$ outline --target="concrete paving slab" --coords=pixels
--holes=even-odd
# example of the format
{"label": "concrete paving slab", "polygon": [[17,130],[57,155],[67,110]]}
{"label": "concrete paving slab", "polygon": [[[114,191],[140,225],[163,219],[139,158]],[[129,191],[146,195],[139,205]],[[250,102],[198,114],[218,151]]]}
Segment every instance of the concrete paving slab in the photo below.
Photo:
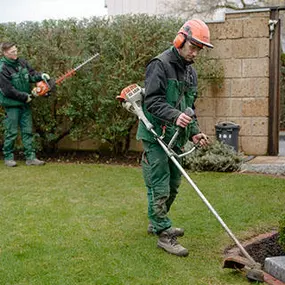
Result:
{"label": "concrete paving slab", "polygon": [[258,156],[242,164],[241,168],[241,172],[242,171],[267,174],[276,175],[280,175],[285,176],[285,157],[283,156]]}
{"label": "concrete paving slab", "polygon": [[247,162],[249,164],[271,164],[276,165],[274,164],[280,165],[284,164],[285,166],[285,156],[258,156]]}
{"label": "concrete paving slab", "polygon": [[275,257],[269,257],[265,259],[264,266],[264,271],[271,275],[277,279],[283,282],[285,282],[285,256],[279,256]]}

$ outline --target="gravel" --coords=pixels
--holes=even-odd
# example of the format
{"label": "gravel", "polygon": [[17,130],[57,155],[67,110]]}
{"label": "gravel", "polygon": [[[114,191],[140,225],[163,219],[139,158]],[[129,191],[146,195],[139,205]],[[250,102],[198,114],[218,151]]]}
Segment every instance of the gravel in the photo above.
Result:
{"label": "gravel", "polygon": [[243,165],[242,163],[241,170],[243,172],[250,172],[267,174],[276,175],[285,175],[285,165],[283,164],[250,164],[244,163]]}

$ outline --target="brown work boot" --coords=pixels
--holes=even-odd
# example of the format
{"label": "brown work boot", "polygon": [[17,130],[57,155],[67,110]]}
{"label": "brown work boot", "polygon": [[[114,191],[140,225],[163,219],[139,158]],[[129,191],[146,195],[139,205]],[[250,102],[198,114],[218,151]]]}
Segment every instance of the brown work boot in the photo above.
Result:
{"label": "brown work boot", "polygon": [[167,252],[178,256],[184,256],[184,257],[188,256],[189,252],[188,250],[178,243],[177,238],[177,236],[173,235],[173,232],[172,228],[170,228],[166,230],[159,234],[159,238],[158,241],[157,246],[163,249]]}
{"label": "brown work boot", "polygon": [[[184,236],[184,230],[183,228],[179,228],[171,227],[170,229],[172,234],[178,237],[180,237]],[[151,222],[150,221],[147,229],[147,233],[151,235],[155,235],[154,227],[153,226]]]}

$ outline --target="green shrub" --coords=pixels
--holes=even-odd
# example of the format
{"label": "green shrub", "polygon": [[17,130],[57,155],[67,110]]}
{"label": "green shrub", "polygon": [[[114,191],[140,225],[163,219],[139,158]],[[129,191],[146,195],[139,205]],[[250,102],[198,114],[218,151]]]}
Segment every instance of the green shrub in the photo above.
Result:
{"label": "green shrub", "polygon": [[281,65],[284,66],[285,66],[285,53],[282,53],[281,56]]}
{"label": "green shrub", "polygon": [[[230,146],[225,144],[218,141],[215,142],[203,148],[199,147],[195,149],[192,153],[187,156],[183,158],[183,166],[191,171],[208,171],[227,172],[231,172],[239,170],[241,166],[242,162],[242,158],[241,154],[236,153],[236,151]],[[185,147],[185,152],[186,152],[192,149],[194,145],[190,142],[188,142]]]}
{"label": "green shrub", "polygon": [[[100,53],[100,59],[85,66],[71,79],[64,81],[62,85],[57,88],[57,93],[48,98],[38,98],[33,101],[33,116],[38,148],[45,150],[56,150],[58,144],[66,135],[76,141],[91,138],[104,143],[113,151],[117,153],[127,151],[130,141],[130,131],[138,120],[122,108],[115,98],[123,88],[133,83],[143,84],[146,64],[152,58],[170,46],[177,31],[183,23],[183,19],[165,17],[142,15],[127,15],[104,18],[93,17],[89,19],[47,20],[40,22],[31,22],[0,24],[0,36],[2,40],[15,42],[19,45],[20,56],[26,58],[36,70],[49,73],[53,78],[57,78],[67,71],[81,63],[96,52]],[[221,64],[211,60],[206,55],[195,63],[199,77],[203,79],[199,84],[201,88],[210,82],[215,84],[223,79]],[[207,61],[207,69],[204,67]]]}

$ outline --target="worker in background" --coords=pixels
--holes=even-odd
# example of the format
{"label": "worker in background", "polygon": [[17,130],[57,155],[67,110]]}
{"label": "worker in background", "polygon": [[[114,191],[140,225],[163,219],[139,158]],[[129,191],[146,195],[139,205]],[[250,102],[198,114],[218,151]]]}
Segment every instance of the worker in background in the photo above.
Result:
{"label": "worker in background", "polygon": [[26,165],[30,166],[33,165],[38,166],[43,165],[46,163],[36,158],[35,150],[33,144],[32,121],[32,112],[30,104],[33,98],[30,83],[35,83],[44,80],[49,80],[50,78],[49,74],[36,72],[28,63],[27,61],[18,57],[18,50],[15,43],[3,42],[1,48],[2,56],[0,60],[0,103],[4,108],[5,112],[4,127],[5,131],[3,148],[4,160],[5,166],[12,167],[18,165],[14,159],[14,147],[18,132],[18,128],[20,128],[22,141],[24,148],[24,153],[26,160]]}
{"label": "worker in background", "polygon": [[[189,107],[195,110],[194,104],[197,97],[197,75],[195,70],[192,66],[194,60],[201,50],[205,47],[214,48],[210,42],[210,33],[208,27],[203,21],[197,19],[193,19],[186,22],[178,32],[172,47],[150,61],[146,68],[145,89],[145,93],[143,107],[145,115],[153,126],[155,131],[159,136],[163,136],[166,143],[170,143],[169,142],[178,128],[180,130],[178,138],[173,148],[176,153],[180,154],[185,144],[189,140],[201,146],[206,146],[209,140],[205,134],[200,132],[196,117],[192,118],[183,112]],[[176,197],[181,180],[181,173],[159,144],[155,139],[152,133],[147,130],[144,124],[140,121],[137,133],[137,139],[142,140],[143,147],[142,164],[144,180],[147,188],[148,206],[148,216],[149,220],[148,233],[156,234],[158,237],[157,245],[169,253],[179,256],[186,256],[189,254],[188,250],[178,243],[177,237],[184,235],[184,229],[173,227],[171,221],[167,215]]]}

